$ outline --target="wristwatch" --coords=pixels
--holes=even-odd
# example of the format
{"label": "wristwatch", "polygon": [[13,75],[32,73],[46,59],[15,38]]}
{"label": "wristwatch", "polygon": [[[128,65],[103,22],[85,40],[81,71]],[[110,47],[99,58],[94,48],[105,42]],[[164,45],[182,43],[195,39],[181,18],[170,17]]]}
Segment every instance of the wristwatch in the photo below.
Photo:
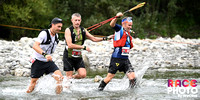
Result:
{"label": "wristwatch", "polygon": [[84,46],[83,50],[86,50],[86,46]]}
{"label": "wristwatch", "polygon": [[108,40],[108,39],[107,35],[106,37],[103,37],[103,40]]}
{"label": "wristwatch", "polygon": [[43,54],[44,58],[47,54],[44,52],[42,52],[42,56]]}

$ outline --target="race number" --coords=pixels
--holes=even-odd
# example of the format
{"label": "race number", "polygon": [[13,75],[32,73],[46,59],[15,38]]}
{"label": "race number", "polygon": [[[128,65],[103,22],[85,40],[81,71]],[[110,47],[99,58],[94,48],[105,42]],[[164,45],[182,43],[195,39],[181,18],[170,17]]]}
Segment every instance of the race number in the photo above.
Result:
{"label": "race number", "polygon": [[29,61],[29,62],[33,64],[34,63],[36,59],[31,57]]}
{"label": "race number", "polygon": [[122,54],[120,55],[127,56],[128,56],[130,51],[130,47],[122,47]]}
{"label": "race number", "polygon": [[72,57],[80,57],[81,55],[81,50],[79,49],[73,49],[72,53]]}

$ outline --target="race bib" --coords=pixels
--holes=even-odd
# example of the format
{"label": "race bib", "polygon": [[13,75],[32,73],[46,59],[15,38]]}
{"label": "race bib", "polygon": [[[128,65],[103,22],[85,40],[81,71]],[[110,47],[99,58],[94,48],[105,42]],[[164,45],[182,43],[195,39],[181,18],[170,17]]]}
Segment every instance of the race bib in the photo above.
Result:
{"label": "race bib", "polygon": [[79,49],[73,49],[72,52],[72,57],[80,57],[81,55],[81,50]]}
{"label": "race bib", "polygon": [[120,55],[127,56],[128,56],[130,51],[130,47],[122,47],[122,54]]}
{"label": "race bib", "polygon": [[31,57],[29,61],[29,62],[33,64],[34,63],[36,59]]}

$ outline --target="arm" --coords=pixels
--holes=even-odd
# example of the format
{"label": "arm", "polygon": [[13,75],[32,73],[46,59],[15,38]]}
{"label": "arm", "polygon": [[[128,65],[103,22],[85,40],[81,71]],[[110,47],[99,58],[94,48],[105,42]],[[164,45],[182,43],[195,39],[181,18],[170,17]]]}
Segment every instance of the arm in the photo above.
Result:
{"label": "arm", "polygon": [[39,45],[41,45],[39,44],[41,43],[36,41],[33,45],[33,48],[37,53],[42,54],[43,50],[41,49]]}
{"label": "arm", "polygon": [[[77,49],[84,49],[84,46],[78,45],[72,43],[71,33],[69,28],[68,27],[65,31],[65,39],[67,43],[68,47],[68,48]],[[89,48],[86,48],[87,51],[90,51]]]}
{"label": "arm", "polygon": [[92,35],[86,30],[86,37],[94,42],[98,42],[103,40],[103,38],[95,37]]}
{"label": "arm", "polygon": [[[115,18],[110,22],[110,26],[113,27],[114,27],[117,21],[117,18]],[[121,17],[124,15],[120,12],[119,13],[118,12],[116,16]]]}
{"label": "arm", "polygon": [[[92,35],[86,30],[86,37],[94,42],[104,41],[103,40],[103,38],[95,37]],[[111,35],[106,38],[109,39],[110,39],[114,37],[114,35]]]}
{"label": "arm", "polygon": [[[44,53],[45,53],[40,47],[40,42],[38,42],[36,41],[33,45],[33,49],[38,53],[42,55]],[[44,54],[43,56],[48,60],[46,61],[52,61],[52,59],[51,55]]]}

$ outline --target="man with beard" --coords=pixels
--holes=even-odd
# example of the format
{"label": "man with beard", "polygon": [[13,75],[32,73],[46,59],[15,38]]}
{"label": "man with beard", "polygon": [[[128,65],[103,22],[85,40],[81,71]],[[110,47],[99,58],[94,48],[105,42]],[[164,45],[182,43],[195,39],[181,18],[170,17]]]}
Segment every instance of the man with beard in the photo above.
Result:
{"label": "man with beard", "polygon": [[34,90],[34,89],[36,85],[37,80],[44,74],[54,73],[52,75],[57,82],[56,91],[57,94],[60,94],[62,91],[62,83],[63,77],[60,70],[59,69],[52,60],[52,56],[49,54],[52,54],[55,50],[56,47],[58,43],[58,34],[57,34],[61,29],[63,24],[62,23],[62,19],[58,18],[54,18],[51,22],[50,27],[50,29],[45,29],[41,31],[36,41],[33,46],[34,51],[32,63],[31,70],[31,81],[28,90],[25,92],[30,93]]}

